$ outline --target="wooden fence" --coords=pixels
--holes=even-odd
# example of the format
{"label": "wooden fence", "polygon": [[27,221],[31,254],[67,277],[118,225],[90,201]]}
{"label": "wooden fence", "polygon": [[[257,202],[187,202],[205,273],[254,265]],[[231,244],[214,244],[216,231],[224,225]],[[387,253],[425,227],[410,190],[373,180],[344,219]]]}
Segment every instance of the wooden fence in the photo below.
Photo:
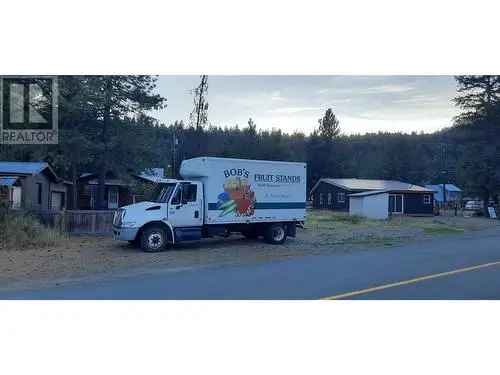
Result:
{"label": "wooden fence", "polygon": [[43,224],[53,228],[56,228],[64,232],[80,234],[112,234],[112,223],[115,210],[104,211],[88,210],[69,210],[58,212],[54,211],[38,212],[34,215],[38,216]]}

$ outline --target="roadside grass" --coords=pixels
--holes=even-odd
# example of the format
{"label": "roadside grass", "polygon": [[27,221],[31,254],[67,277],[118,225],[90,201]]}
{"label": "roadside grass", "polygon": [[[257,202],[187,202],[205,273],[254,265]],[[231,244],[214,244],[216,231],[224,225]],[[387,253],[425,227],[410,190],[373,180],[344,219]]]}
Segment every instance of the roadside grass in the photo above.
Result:
{"label": "roadside grass", "polygon": [[444,219],[433,217],[408,217],[403,216],[399,217],[392,217],[387,224],[397,228],[412,228],[420,230],[429,235],[436,234],[445,234],[462,233],[469,229],[468,223],[460,222],[462,223],[446,221]]}
{"label": "roadside grass", "polygon": [[317,237],[319,243],[340,244],[364,244],[389,246],[405,242],[423,236],[431,236],[459,234],[469,230],[478,230],[496,224],[489,222],[480,222],[476,220],[459,217],[417,217],[399,216],[386,220],[379,220],[369,219],[358,216],[351,216],[347,213],[313,209],[308,211],[304,229],[311,231]]}
{"label": "roadside grass", "polygon": [[448,234],[461,233],[465,232],[465,229],[461,228],[445,227],[424,227],[423,229],[425,234]]}
{"label": "roadside grass", "polygon": [[49,247],[59,246],[63,244],[68,240],[68,236],[58,231],[44,226],[32,215],[24,213],[12,211],[3,211],[0,215],[0,249],[17,250],[32,248],[43,249]]}
{"label": "roadside grass", "polygon": [[305,225],[312,227],[316,226],[319,227],[331,227],[335,226],[339,224],[349,224],[356,225],[368,220],[358,216],[351,216],[347,214],[343,213],[336,212],[323,210],[309,210],[307,213],[306,221]]}

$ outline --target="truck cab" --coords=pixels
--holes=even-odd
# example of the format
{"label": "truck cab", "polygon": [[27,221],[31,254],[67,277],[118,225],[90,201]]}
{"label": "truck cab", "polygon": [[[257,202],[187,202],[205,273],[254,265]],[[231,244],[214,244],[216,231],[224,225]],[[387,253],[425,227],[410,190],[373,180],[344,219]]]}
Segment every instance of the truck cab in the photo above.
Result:
{"label": "truck cab", "polygon": [[201,238],[201,229],[203,225],[203,186],[201,182],[197,181],[162,179],[158,183],[150,201],[142,202],[122,207],[116,211],[113,221],[113,234],[115,239],[122,240],[141,245],[142,248],[151,251],[157,251],[161,250],[170,243],[172,244],[178,241]]}

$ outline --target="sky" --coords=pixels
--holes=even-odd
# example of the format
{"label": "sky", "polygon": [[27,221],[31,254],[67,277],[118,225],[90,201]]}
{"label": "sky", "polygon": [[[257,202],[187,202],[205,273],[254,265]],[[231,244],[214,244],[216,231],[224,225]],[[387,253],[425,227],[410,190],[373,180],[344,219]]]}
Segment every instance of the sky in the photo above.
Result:
{"label": "sky", "polygon": [[[253,119],[259,129],[280,129],[288,134],[298,130],[309,135],[318,125],[318,120],[328,108],[332,108],[340,121],[341,131],[345,134],[361,134],[380,131],[395,132],[433,132],[451,125],[453,117],[457,115],[457,110],[452,101],[456,93],[456,85],[453,76],[272,76],[262,75],[258,76],[208,76],[208,122],[216,126],[246,126],[249,118]],[[173,75],[159,77],[158,92],[167,98],[168,107],[154,114],[159,120],[168,125],[176,120],[183,120],[187,123],[193,107],[193,98],[189,91],[199,84],[200,76]]]}

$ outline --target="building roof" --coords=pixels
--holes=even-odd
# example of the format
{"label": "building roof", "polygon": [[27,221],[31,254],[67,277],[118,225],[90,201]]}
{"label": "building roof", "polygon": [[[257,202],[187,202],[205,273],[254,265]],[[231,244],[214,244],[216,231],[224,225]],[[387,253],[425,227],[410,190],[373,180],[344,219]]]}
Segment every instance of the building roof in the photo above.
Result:
{"label": "building roof", "polygon": [[5,174],[9,173],[14,174],[35,174],[39,173],[43,170],[48,167],[48,163],[44,162],[20,162],[0,161],[0,173],[5,173]]}
{"label": "building roof", "polygon": [[15,183],[18,179],[18,177],[14,176],[2,176],[4,177],[0,177],[0,186],[11,186],[15,184]]}
{"label": "building roof", "polygon": [[164,168],[150,168],[138,174],[132,175],[140,179],[142,179],[151,182],[158,182],[162,179],[164,178]]}
{"label": "building roof", "polygon": [[433,190],[421,186],[394,180],[361,179],[353,178],[342,178],[338,179],[330,178],[321,178],[318,182],[312,189],[313,192],[317,186],[322,182],[350,191],[360,191],[360,192],[377,190],[396,191],[419,192],[433,192]]}
{"label": "building roof", "polygon": [[0,175],[21,175],[26,176],[39,174],[45,170],[49,171],[55,180],[59,180],[58,176],[55,173],[47,162],[20,162],[4,161],[0,161]]}
{"label": "building roof", "polygon": [[367,191],[359,193],[351,194],[349,194],[349,197],[363,197],[368,196],[381,194],[388,193],[391,191],[389,190],[370,190],[372,191]]}
{"label": "building roof", "polygon": [[[460,188],[453,184],[450,184],[446,183],[445,186],[446,187],[446,191],[451,192],[461,192],[462,190]],[[425,185],[426,188],[433,190],[436,192],[438,192],[442,190],[442,184],[437,184],[439,185]]]}

